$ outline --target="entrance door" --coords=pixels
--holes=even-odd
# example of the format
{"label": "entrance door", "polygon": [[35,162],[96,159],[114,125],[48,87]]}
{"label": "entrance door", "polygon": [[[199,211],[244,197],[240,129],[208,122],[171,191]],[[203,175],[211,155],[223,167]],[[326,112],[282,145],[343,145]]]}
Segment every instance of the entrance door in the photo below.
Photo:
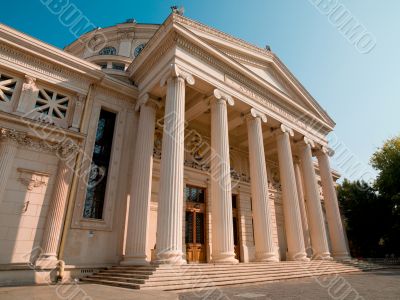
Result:
{"label": "entrance door", "polygon": [[188,263],[201,263],[206,262],[205,232],[205,197],[206,191],[205,189],[191,186],[187,186],[185,192],[186,207],[185,222],[185,234],[186,252],[186,256]]}
{"label": "entrance door", "polygon": [[232,195],[232,203],[233,221],[233,225],[234,245],[235,257],[239,262],[240,260],[240,246],[239,229],[240,223],[239,223],[238,204],[237,206],[238,199],[237,195]]}

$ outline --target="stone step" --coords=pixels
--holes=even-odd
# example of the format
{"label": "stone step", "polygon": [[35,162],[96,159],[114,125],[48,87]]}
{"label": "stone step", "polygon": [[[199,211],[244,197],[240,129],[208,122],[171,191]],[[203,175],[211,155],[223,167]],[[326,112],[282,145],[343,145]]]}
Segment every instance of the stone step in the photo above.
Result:
{"label": "stone step", "polygon": [[151,275],[134,274],[134,273],[129,274],[118,272],[120,271],[112,272],[103,272],[96,273],[96,276],[109,277],[132,278],[150,281],[172,280],[184,278],[189,278],[203,276],[219,277],[234,276],[245,276],[248,274],[278,274],[288,272],[299,272],[303,273],[308,272],[319,271],[324,270],[322,271],[339,272],[345,270],[360,270],[353,267],[343,266],[341,267],[330,268],[308,269],[304,269],[300,268],[295,270],[291,270],[286,268],[280,269],[267,269],[248,270],[244,269],[239,272],[221,271],[209,271],[187,272],[180,274],[179,272],[166,274],[164,273],[159,274],[158,271]]}
{"label": "stone step", "polygon": [[[177,272],[173,273],[160,273],[156,272],[150,275],[146,275],[131,273],[111,272],[100,272],[95,274],[97,275],[106,277],[109,276],[116,276],[126,278],[133,278],[147,280],[151,281],[157,279],[162,280],[164,279],[169,280],[169,278],[184,278],[196,276],[231,276],[233,272],[233,274],[238,274],[243,275],[255,273],[258,274],[267,274],[285,272],[288,270],[286,269],[259,269],[255,270],[243,270],[234,272],[226,271],[212,271],[214,270],[207,271],[189,272],[181,273]],[[320,268],[316,270],[335,271],[346,270],[348,269],[353,271],[354,267],[338,267],[334,268]],[[303,273],[309,271],[311,272],[317,269],[298,269],[295,270]],[[292,272],[294,270],[289,270]]]}
{"label": "stone step", "polygon": [[164,265],[156,268],[145,266],[136,267],[120,266],[113,267],[81,279],[92,283],[103,284],[135,289],[179,290],[199,289],[199,288],[237,284],[255,283],[284,280],[294,278],[300,278],[340,273],[361,272],[361,271],[382,268],[382,266],[366,263],[354,262],[343,263],[332,261],[313,261],[309,262],[290,262],[268,263],[254,263],[234,265],[212,265],[208,264],[200,265],[168,266]]}
{"label": "stone step", "polygon": [[[239,284],[263,282],[273,281],[297,278],[334,274],[337,272],[327,271],[319,271],[306,274],[300,272],[295,274],[293,272],[289,272],[282,274],[274,274],[267,277],[263,274],[256,276],[237,277],[223,278],[204,278],[203,282],[195,278],[195,279],[176,282],[172,284],[169,282],[165,283],[147,283],[141,284],[125,281],[121,281],[120,278],[92,278],[93,276],[82,279],[83,281],[114,286],[135,289],[147,289],[168,290],[197,289],[206,287],[211,288],[214,286],[222,286],[235,284]],[[360,271],[358,270],[350,270],[344,271],[344,270],[340,273],[346,273]]]}
{"label": "stone step", "polygon": [[94,279],[86,277],[81,279],[82,281],[87,282],[101,284],[114,286],[119,287],[123,287],[133,289],[140,289],[140,284],[131,283],[115,281],[105,280],[98,279]]}
{"label": "stone step", "polygon": [[[193,289],[210,288],[218,286],[225,286],[241,284],[249,284],[276,281],[286,280],[291,279],[302,278],[314,276],[319,276],[332,274],[336,274],[336,272],[316,272],[311,275],[299,274],[288,274],[284,276],[275,276],[267,277],[263,276],[253,277],[249,277],[232,280],[233,279],[227,279],[219,281],[215,280],[212,280],[200,282],[184,283],[173,285],[174,284],[160,285],[150,285],[146,283],[139,288],[142,289],[150,289],[170,291],[182,290],[189,289]],[[345,271],[344,273],[351,273],[357,271]]]}
{"label": "stone step", "polygon": [[[220,270],[224,270],[233,271],[245,269],[275,268],[280,268],[290,267],[292,266],[285,263],[271,263],[269,264],[258,264],[250,265],[252,264],[234,265],[227,266],[211,265],[200,267],[199,265],[185,266],[172,266],[161,268],[154,270],[149,270],[137,269],[133,267],[114,267],[107,270],[108,271],[113,271],[117,270],[122,273],[124,272],[129,273],[129,272],[140,273],[146,275],[148,275],[155,271],[159,273],[170,273],[181,272],[200,271],[211,270],[215,271]],[[339,263],[325,262],[316,262],[312,263],[305,263],[301,264],[297,263],[295,267],[317,267],[342,266],[344,265]]]}
{"label": "stone step", "polygon": [[332,273],[353,272],[358,272],[361,270],[355,269],[343,269],[339,270],[326,271],[310,272],[300,272],[302,271],[295,272],[291,271],[273,272],[269,273],[261,272],[257,273],[251,272],[243,274],[231,274],[228,280],[226,275],[202,275],[195,277],[182,277],[166,278],[162,278],[156,277],[145,281],[145,286],[163,284],[170,282],[172,282],[168,284],[175,284],[174,282],[180,283],[191,282],[195,282],[199,280],[218,281],[235,280],[245,278],[255,278],[262,277],[267,278],[284,277],[288,275],[313,276],[314,274],[324,272],[332,274]]}
{"label": "stone step", "polygon": [[[195,283],[199,280],[216,281],[222,281],[226,280],[226,274],[211,274],[207,275],[201,274],[197,274],[197,276],[191,276],[163,277],[159,277],[155,276],[147,280],[126,277],[122,277],[116,274],[112,275],[105,276],[103,275],[96,275],[90,276],[90,278],[105,279],[103,280],[117,281],[130,282],[142,284],[145,283],[145,286],[152,286],[191,283]],[[341,268],[343,269],[325,270],[321,270],[306,272],[299,270],[295,271],[289,270],[277,272],[250,272],[239,274],[232,274],[229,276],[229,280],[235,280],[245,278],[251,278],[266,277],[270,278],[281,277],[286,277],[287,275],[310,276],[323,272],[332,274],[333,273],[353,272],[362,271],[355,268]]]}
{"label": "stone step", "polygon": [[91,279],[105,280],[122,282],[126,282],[140,284],[144,284],[146,280],[142,279],[138,279],[133,277],[123,277],[116,275],[109,275],[109,276],[94,274],[96,275],[91,275],[87,277]]}

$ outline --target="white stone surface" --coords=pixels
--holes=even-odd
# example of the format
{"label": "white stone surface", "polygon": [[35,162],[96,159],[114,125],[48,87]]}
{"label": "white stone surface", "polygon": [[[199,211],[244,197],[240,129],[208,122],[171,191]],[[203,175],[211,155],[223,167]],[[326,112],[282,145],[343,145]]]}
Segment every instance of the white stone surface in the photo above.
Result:
{"label": "white stone surface", "polygon": [[329,164],[328,151],[324,149],[317,152],[317,155],[320,171],[321,180],[325,205],[326,214],[331,243],[332,247],[332,254],[335,259],[346,260],[350,258],[348,251],[347,244],[343,227],[340,213],[337,198],[337,196],[332,177],[330,166]]}
{"label": "white stone surface", "polygon": [[308,222],[310,230],[311,241],[313,252],[313,259],[320,259],[327,260],[331,259],[327,239],[324,220],[316,177],[312,156],[311,147],[312,143],[305,137],[303,142],[300,142],[299,148],[300,156],[300,160],[304,176],[304,181],[305,193],[307,201],[308,215]]}
{"label": "white stone surface", "polygon": [[272,213],[269,205],[268,182],[265,159],[265,154],[264,150],[262,128],[261,123],[262,121],[266,122],[266,116],[253,109],[247,117],[247,124],[249,148],[250,168],[252,200],[254,226],[254,230],[256,257],[257,261],[268,262],[280,261],[277,252],[277,247],[274,242],[273,235]]}
{"label": "white stone surface", "polygon": [[223,263],[234,264],[239,262],[235,258],[233,234],[232,213],[232,191],[230,170],[229,147],[227,108],[227,103],[234,105],[233,100],[230,96],[214,89],[214,97],[211,102],[211,179],[212,215],[212,263]]}
{"label": "white stone surface", "polygon": [[130,192],[130,200],[125,253],[124,260],[120,263],[123,265],[139,265],[148,264],[150,259],[146,253],[147,249],[150,205],[152,182],[154,137],[156,110],[156,105],[152,99],[147,95],[145,101],[141,106],[139,119],[138,130],[135,147],[135,155],[132,176],[132,180]]}
{"label": "white stone surface", "polygon": [[281,183],[282,187],[283,207],[285,219],[285,225],[288,250],[288,260],[300,260],[307,261],[308,259],[305,250],[301,220],[295,176],[294,171],[292,154],[290,140],[289,136],[294,132],[283,125],[277,131],[276,135]]}

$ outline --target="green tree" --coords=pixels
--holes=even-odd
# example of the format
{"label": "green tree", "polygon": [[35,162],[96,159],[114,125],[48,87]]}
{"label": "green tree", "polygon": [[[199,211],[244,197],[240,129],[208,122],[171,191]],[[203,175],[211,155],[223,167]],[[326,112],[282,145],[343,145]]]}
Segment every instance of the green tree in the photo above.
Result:
{"label": "green tree", "polygon": [[345,219],[346,228],[351,252],[353,257],[382,257],[386,255],[394,254],[400,257],[400,136],[388,140],[371,156],[371,164],[378,172],[377,178],[372,186],[362,181],[351,182],[346,179],[338,188],[338,198],[341,209]]}
{"label": "green tree", "polygon": [[373,188],[369,186],[366,182],[360,181],[351,182],[345,179],[343,183],[338,188],[338,199],[344,219],[352,257],[382,257],[384,254],[384,248],[381,242],[385,231],[386,223],[380,222],[376,220],[385,220],[385,214],[387,214],[387,209],[381,205],[377,194]]}
{"label": "green tree", "polygon": [[379,172],[374,185],[379,194],[379,198],[383,203],[387,203],[392,213],[388,216],[390,225],[387,230],[384,240],[387,250],[399,256],[400,254],[400,136],[397,137],[387,140],[382,147],[377,150],[372,156],[371,161],[372,166]]}

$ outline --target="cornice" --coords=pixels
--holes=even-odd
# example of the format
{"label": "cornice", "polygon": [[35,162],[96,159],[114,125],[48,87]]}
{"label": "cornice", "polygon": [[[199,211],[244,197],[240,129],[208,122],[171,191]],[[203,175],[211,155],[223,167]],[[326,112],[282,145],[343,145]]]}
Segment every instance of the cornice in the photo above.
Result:
{"label": "cornice", "polygon": [[85,60],[81,59],[55,47],[40,41],[39,40],[25,34],[9,27],[3,24],[0,24],[0,39],[4,44],[8,44],[25,52],[35,56],[43,60],[78,73],[84,74],[88,77],[98,78],[101,73],[101,69],[100,67]]}
{"label": "cornice", "polygon": [[0,127],[0,140],[9,140],[21,146],[34,150],[44,152],[52,153],[56,153],[59,157],[66,158],[79,151],[80,145],[71,141],[67,139],[62,139],[58,141],[51,141],[43,139],[33,136],[29,135],[28,132],[18,131],[14,129],[10,129],[5,127]]}
{"label": "cornice", "polygon": [[87,89],[92,81],[86,77],[80,74],[75,72],[56,64],[49,62],[29,53],[24,52],[17,48],[6,44],[1,42],[0,47],[0,59],[3,59],[15,65],[18,65],[24,68],[32,70],[38,73],[51,78],[56,79],[62,82],[68,81],[72,85],[79,87],[81,89]]}
{"label": "cornice", "polygon": [[251,50],[268,57],[272,56],[271,52],[265,49],[256,46],[241,39],[232,36],[216,29],[203,24],[185,17],[176,14],[172,14],[171,16],[175,22],[192,27],[203,32],[216,36],[224,40],[241,46],[247,49]]}
{"label": "cornice", "polygon": [[[182,36],[178,35],[176,42],[178,47],[183,48],[194,56],[224,73],[225,75],[225,83],[237,89],[244,94],[258,101],[262,105],[295,123],[297,125],[301,128],[306,128],[305,122],[313,123],[315,120],[309,116],[304,117],[304,113],[295,110],[287,105],[284,105],[281,99],[268,91],[265,87],[261,86],[240,73],[227,64],[217,59],[210,55],[202,49]],[[326,132],[318,133],[323,138]]]}
{"label": "cornice", "polygon": [[85,135],[74,131],[68,130],[49,124],[44,124],[39,121],[26,118],[13,114],[1,111],[0,112],[0,118],[2,127],[6,128],[11,127],[18,131],[25,132],[29,136],[34,138],[38,135],[45,135],[48,140],[52,143],[66,138],[78,141],[80,143],[85,137]]}
{"label": "cornice", "polygon": [[[131,64],[127,71],[135,82],[140,82],[147,73],[149,69],[150,71],[156,63],[159,62],[160,58],[164,55],[175,45],[176,45],[177,35],[174,31],[168,35],[156,49],[149,55],[146,52],[142,57],[142,53],[138,56],[133,64]],[[146,45],[143,51],[149,52],[152,45]],[[145,61],[145,55],[149,58]]]}

